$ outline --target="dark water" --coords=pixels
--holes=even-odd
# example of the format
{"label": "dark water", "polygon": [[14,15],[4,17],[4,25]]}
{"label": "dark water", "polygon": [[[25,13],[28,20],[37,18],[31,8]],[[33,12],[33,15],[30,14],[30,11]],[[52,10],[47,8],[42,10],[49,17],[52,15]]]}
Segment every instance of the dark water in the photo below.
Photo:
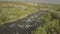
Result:
{"label": "dark water", "polygon": [[17,21],[6,24],[5,24],[2,26],[0,26],[0,34],[31,34],[31,31],[35,30],[37,27],[43,24],[43,22],[37,18],[41,18],[43,14],[44,15],[46,12],[45,10],[39,10],[39,11],[33,14],[29,15],[26,17],[20,20],[17,20]]}
{"label": "dark water", "polygon": [[43,3],[47,3],[56,4],[60,4],[60,0],[0,0],[1,1],[15,1],[26,2],[34,2]]}

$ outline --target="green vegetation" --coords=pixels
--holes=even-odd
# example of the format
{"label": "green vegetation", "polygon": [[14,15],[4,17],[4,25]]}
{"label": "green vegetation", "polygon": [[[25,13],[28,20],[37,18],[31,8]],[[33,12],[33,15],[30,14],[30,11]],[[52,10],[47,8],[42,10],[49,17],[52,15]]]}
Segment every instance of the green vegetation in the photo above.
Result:
{"label": "green vegetation", "polygon": [[[58,10],[53,9],[55,10],[52,9],[52,10],[49,9],[47,13],[42,16],[44,17],[40,19],[44,24],[38,27],[36,30],[32,31],[32,34],[60,34],[60,11]],[[58,7],[57,9],[59,9]]]}
{"label": "green vegetation", "polygon": [[32,3],[28,3],[24,2],[26,3],[22,2],[24,3],[19,2],[21,3],[17,2],[0,2],[0,23],[1,25],[9,22],[12,21],[19,19],[21,19],[27,16],[28,15],[33,13],[40,9],[44,9],[42,10],[48,9],[48,11],[44,16],[43,14],[43,18],[40,19],[44,24],[38,27],[36,30],[32,31],[32,34],[60,34],[60,5],[58,4],[54,5],[56,4],[46,4]]}
{"label": "green vegetation", "polygon": [[32,6],[31,4],[25,3],[20,3],[16,2],[18,3],[12,2],[0,2],[0,24],[9,23],[7,22],[15,21],[15,20],[23,18],[32,13],[36,12],[36,11],[40,9],[36,7],[38,6],[37,5],[35,6],[36,5]]}

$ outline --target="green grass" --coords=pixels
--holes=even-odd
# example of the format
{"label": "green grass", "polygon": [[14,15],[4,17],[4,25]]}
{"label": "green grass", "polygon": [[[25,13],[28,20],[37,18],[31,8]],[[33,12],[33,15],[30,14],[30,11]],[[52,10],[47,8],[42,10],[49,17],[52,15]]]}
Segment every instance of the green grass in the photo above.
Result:
{"label": "green grass", "polygon": [[42,16],[44,17],[40,19],[44,24],[38,27],[36,30],[32,31],[32,34],[60,34],[60,11],[56,11],[55,9],[55,11],[51,10],[47,10],[49,11],[44,15]]}
{"label": "green grass", "polygon": [[33,5],[26,3],[21,3],[9,2],[0,2],[0,24],[3,24],[13,21],[26,17],[26,16],[35,12],[39,10],[40,9],[36,7],[39,5],[34,6],[36,5],[31,6]]}

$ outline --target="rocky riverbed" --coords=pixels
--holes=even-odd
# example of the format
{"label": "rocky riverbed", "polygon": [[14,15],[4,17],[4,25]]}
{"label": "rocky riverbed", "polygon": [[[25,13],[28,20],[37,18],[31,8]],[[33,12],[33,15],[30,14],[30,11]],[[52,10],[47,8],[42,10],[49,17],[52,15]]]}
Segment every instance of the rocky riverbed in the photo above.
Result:
{"label": "rocky riverbed", "polygon": [[35,30],[37,27],[43,24],[44,23],[37,18],[41,18],[47,11],[48,10],[41,10],[37,11],[37,12],[27,16],[28,17],[23,18],[13,22],[5,24],[2,26],[0,26],[0,34],[31,34],[31,31]]}

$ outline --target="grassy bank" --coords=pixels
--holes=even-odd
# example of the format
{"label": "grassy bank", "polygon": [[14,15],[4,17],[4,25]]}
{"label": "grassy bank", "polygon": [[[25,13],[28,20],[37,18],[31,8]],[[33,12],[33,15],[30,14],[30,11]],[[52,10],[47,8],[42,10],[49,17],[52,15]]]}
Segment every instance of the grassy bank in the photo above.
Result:
{"label": "grassy bank", "polygon": [[[40,19],[44,24],[38,27],[36,30],[32,31],[32,34],[60,34],[60,12],[59,8],[55,8],[51,10],[50,8],[47,13],[44,15],[43,14],[43,18]],[[57,7],[58,7],[58,6],[57,5]]]}
{"label": "grassy bank", "polygon": [[2,24],[13,21],[19,19],[23,18],[32,13],[36,12],[36,11],[40,9],[37,7],[38,5],[39,4],[35,5],[33,3],[29,4],[31,3],[25,3],[13,2],[0,2],[0,24]]}

